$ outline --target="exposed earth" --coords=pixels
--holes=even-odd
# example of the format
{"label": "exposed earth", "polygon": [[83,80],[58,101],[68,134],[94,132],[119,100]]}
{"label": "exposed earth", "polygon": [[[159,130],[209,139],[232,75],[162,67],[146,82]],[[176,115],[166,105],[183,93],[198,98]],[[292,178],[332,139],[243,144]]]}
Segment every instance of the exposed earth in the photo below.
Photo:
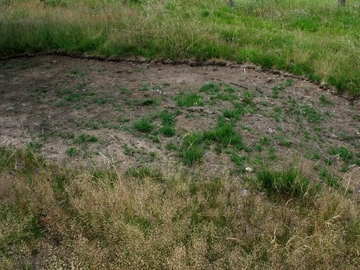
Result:
{"label": "exposed earth", "polygon": [[[277,71],[267,71],[250,64],[239,65],[234,63],[216,61],[196,66],[192,60],[187,64],[166,64],[144,61],[101,61],[94,59],[84,59],[53,55],[0,60],[0,147],[15,148],[30,147],[51,160],[58,162],[69,162],[75,166],[112,166],[121,171],[136,167],[171,167],[198,168],[206,175],[251,171],[262,165],[279,166],[290,163],[295,159],[305,161],[312,166],[323,166],[333,173],[350,172],[353,179],[359,179],[360,151],[360,101],[346,99],[325,85],[318,85],[301,78]],[[204,156],[189,167],[182,162],[180,150],[185,138],[194,132],[202,132],[214,130],[220,117],[233,124],[237,133],[241,135],[245,148],[240,150],[224,145],[219,146],[216,142],[206,144]],[[174,133],[163,131],[164,121],[161,116],[163,112],[175,118]],[[147,131],[134,123],[144,118],[152,125]]]}

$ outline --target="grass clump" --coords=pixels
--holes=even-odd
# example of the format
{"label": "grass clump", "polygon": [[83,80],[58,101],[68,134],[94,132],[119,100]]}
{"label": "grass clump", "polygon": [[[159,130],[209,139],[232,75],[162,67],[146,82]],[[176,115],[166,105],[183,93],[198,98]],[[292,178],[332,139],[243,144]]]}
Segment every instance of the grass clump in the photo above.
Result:
{"label": "grass clump", "polygon": [[184,164],[190,166],[194,165],[199,162],[200,162],[203,157],[205,153],[203,142],[201,134],[197,133],[192,133],[190,134],[186,134],[183,138],[182,144],[179,151],[180,151],[180,155]]}
{"label": "grass clump", "polygon": [[293,198],[297,198],[301,199],[309,192],[310,184],[310,180],[300,174],[296,167],[293,166],[287,170],[277,171],[266,169],[262,170],[257,173],[257,180],[260,184],[261,189],[267,192],[268,196],[279,196],[288,199]]}
{"label": "grass clump", "polygon": [[214,130],[204,132],[203,138],[208,140],[213,141],[219,144],[223,147],[227,148],[231,146],[235,148],[237,150],[241,150],[245,149],[245,146],[240,135],[235,129],[234,125],[231,123],[222,118],[219,118],[218,122]]}
{"label": "grass clump", "polygon": [[163,110],[159,115],[160,118],[162,122],[162,126],[163,125],[159,130],[163,135],[167,137],[171,137],[175,135],[175,131],[176,119],[175,115],[171,114],[168,110]]}
{"label": "grass clump", "polygon": [[176,102],[177,106],[182,107],[183,107],[204,106],[203,97],[204,96],[194,93],[192,93],[186,94],[182,92],[176,98]]}
{"label": "grass clump", "polygon": [[98,141],[99,139],[94,135],[90,135],[81,133],[74,141],[74,143],[84,144],[89,143],[93,143]]}
{"label": "grass clump", "polygon": [[205,84],[200,88],[200,92],[204,92],[208,94],[214,94],[220,92],[220,86],[212,82],[212,83]]}
{"label": "grass clump", "polygon": [[140,132],[145,133],[151,133],[151,132],[154,128],[154,127],[149,120],[150,119],[144,118],[140,119],[142,120],[136,121],[135,121],[133,125],[134,129]]}

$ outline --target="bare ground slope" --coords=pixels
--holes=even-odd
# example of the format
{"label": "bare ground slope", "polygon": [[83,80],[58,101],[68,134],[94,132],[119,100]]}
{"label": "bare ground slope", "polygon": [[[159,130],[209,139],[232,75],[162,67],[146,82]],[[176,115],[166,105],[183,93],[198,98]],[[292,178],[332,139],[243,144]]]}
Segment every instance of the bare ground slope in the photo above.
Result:
{"label": "bare ground slope", "polygon": [[[0,61],[0,147],[24,148],[29,145],[50,159],[60,162],[70,162],[75,165],[100,166],[110,164],[123,172],[129,168],[149,166],[172,168],[182,166],[180,149],[185,138],[194,132],[203,132],[215,130],[219,116],[234,124],[246,147],[242,150],[235,150],[228,145],[207,144],[203,157],[195,165],[206,174],[230,172],[244,172],[246,167],[256,168],[265,165],[277,166],[291,162],[294,158],[305,160],[312,166],[326,166],[335,172],[352,170],[360,163],[360,100],[350,101],[306,80],[279,72],[263,71],[257,66],[232,64],[192,66],[184,64],[177,65],[127,61],[115,62],[73,58],[61,56],[42,56],[31,58],[19,58]],[[164,136],[161,113],[165,111],[176,118],[175,135]],[[152,125],[151,133],[134,128],[134,123],[146,117]]]}

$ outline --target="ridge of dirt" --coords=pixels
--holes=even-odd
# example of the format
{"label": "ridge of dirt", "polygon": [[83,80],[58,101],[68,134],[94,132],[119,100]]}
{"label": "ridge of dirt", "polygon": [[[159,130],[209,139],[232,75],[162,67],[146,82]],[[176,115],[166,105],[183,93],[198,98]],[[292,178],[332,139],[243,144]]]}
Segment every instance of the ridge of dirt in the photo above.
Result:
{"label": "ridge of dirt", "polygon": [[[29,143],[45,156],[57,162],[65,161],[78,166],[111,165],[123,170],[134,167],[154,166],[171,168],[183,166],[177,151],[168,146],[172,144],[178,147],[187,134],[215,129],[218,116],[233,110],[237,106],[246,109],[244,115],[237,121],[236,128],[249,150],[235,153],[226,148],[219,152],[213,144],[208,147],[202,162],[195,167],[209,175],[232,171],[238,167],[256,167],[268,161],[273,165],[291,162],[289,157],[303,158],[311,162],[324,165],[331,163],[331,170],[339,172],[347,164],[337,155],[329,153],[329,149],[336,147],[347,149],[352,153],[354,165],[357,161],[360,145],[360,100],[349,100],[334,94],[336,90],[324,84],[317,85],[301,77],[275,70],[266,71],[252,64],[239,64],[218,60],[212,60],[202,63],[191,60],[182,60],[178,62],[140,58],[100,58],[85,55],[81,58],[60,52],[48,54],[29,57],[14,57],[0,60],[0,147],[25,148]],[[161,133],[145,134],[134,129],[133,123],[143,118],[149,118],[157,131],[163,126],[158,114],[165,110],[176,117],[175,137],[165,137]],[[194,93],[202,96],[204,106],[179,107],[177,103],[178,96]],[[218,84],[222,90],[218,94],[199,92],[200,87],[210,83]]]}
{"label": "ridge of dirt", "polygon": [[[49,52],[14,54],[12,55],[0,57],[0,61],[1,61],[19,58],[28,58],[50,56],[62,56],[80,59],[95,60],[110,62],[122,62],[156,64],[163,64],[176,65],[185,64],[191,66],[223,66],[232,67],[240,65],[235,61],[224,60],[215,58],[202,61],[198,61],[194,59],[177,59],[175,60],[159,58],[151,59],[139,56],[131,57],[127,57],[112,55],[114,56],[94,55],[92,54],[72,52],[59,50],[54,50]],[[259,72],[261,72],[276,74],[286,77],[294,78],[311,82],[308,78],[277,69],[269,69],[250,63],[245,63],[241,65]],[[335,95],[341,96],[351,101],[360,97],[338,92],[334,86],[329,85],[324,82],[312,82],[316,85],[325,90],[331,91]]]}

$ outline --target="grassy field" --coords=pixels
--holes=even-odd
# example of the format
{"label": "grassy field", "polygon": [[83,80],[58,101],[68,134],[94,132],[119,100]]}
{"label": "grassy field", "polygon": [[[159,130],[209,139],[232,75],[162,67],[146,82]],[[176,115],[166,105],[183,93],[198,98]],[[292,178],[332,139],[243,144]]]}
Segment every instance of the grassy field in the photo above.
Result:
{"label": "grassy field", "polygon": [[[326,92],[312,96],[306,87],[299,88],[302,92],[292,96],[286,90],[305,81],[287,78],[275,85],[263,82],[262,89],[238,83],[231,85],[213,82],[183,91],[176,88],[188,87],[186,82],[153,85],[144,80],[142,87],[113,89],[108,84],[92,83],[100,78],[105,81],[114,79],[93,63],[94,73],[88,74],[81,69],[67,69],[66,75],[55,69],[65,65],[45,61],[45,67],[38,72],[44,81],[39,80],[41,88],[31,89],[31,83],[3,102],[6,116],[18,114],[35,114],[39,105],[47,105],[46,122],[28,120],[44,126],[41,139],[32,141],[23,150],[0,147],[0,269],[360,269],[360,219],[359,194],[360,156],[358,99],[336,108],[331,94]],[[336,0],[309,1],[301,0],[237,0],[234,7],[228,7],[227,1],[161,0],[43,0],[1,0],[0,5],[0,57],[22,54],[58,52],[104,56],[137,56],[177,60],[187,58],[199,61],[215,58],[255,63],[269,69],[280,69],[333,85],[341,92],[356,96],[360,94],[360,11],[358,2],[348,0],[347,7],[338,7]],[[103,129],[107,137],[111,129],[128,132],[129,136],[156,144],[155,150],[166,150],[176,157],[184,170],[174,168],[136,167],[121,172],[116,161],[109,158],[105,166],[76,167],[72,163],[93,146],[104,147],[104,139],[91,133]],[[236,170],[211,176],[196,168],[211,151],[225,155]],[[89,114],[98,108],[106,108],[104,119],[83,118],[71,133],[62,133],[63,122],[49,116],[51,111],[70,116],[70,112]],[[70,161],[65,164],[58,164],[39,155],[37,151],[52,139],[70,141],[66,153]],[[0,71],[13,76],[6,86],[22,89],[21,85],[13,84],[24,74],[33,81],[39,78],[30,73],[21,73],[41,65],[20,60],[18,64],[6,64]],[[218,113],[211,116],[213,123],[202,130],[184,133],[179,129],[178,116],[194,120],[206,118],[205,109],[215,109],[218,103]],[[251,145],[243,141],[242,132],[254,133],[242,118],[256,115],[267,123],[261,136],[252,136]],[[60,81],[69,82],[68,88],[57,88],[44,82],[49,74],[55,74]],[[119,145],[129,159],[140,154],[129,144]],[[349,111],[348,118],[329,122],[337,111]],[[125,69],[124,76],[142,78],[140,68],[135,75]],[[173,105],[174,110],[162,110],[160,104],[165,102]],[[143,153],[151,161],[157,159],[157,152]],[[340,121],[349,123],[349,129],[339,129]],[[276,152],[283,148],[290,149],[280,158]],[[160,89],[175,96],[159,94]],[[332,140],[340,143],[330,146]],[[144,114],[135,115],[137,109]]]}
{"label": "grassy field", "polygon": [[265,169],[244,181],[224,175],[220,178],[205,179],[200,175],[188,175],[176,172],[166,174],[150,169],[131,170],[124,174],[117,172],[111,164],[108,169],[78,170],[52,164],[36,156],[30,147],[25,151],[0,150],[1,169],[0,212],[0,262],[3,269],[293,269],[356,269],[360,266],[359,251],[360,239],[359,206],[348,187],[335,188],[315,185],[305,176],[312,169],[305,164],[295,164],[280,170]]}
{"label": "grassy field", "polygon": [[241,62],[249,61],[267,68],[275,68],[289,71],[295,74],[303,75],[315,81],[325,81],[340,90],[355,95],[360,93],[360,50],[359,42],[360,38],[359,5],[358,1],[348,1],[347,7],[339,7],[336,0],[298,1],[265,0],[255,1],[251,0],[235,1],[235,6],[230,8],[225,0],[208,1],[132,0],[124,1],[105,0],[79,1],[71,0],[2,0],[0,4],[0,55],[5,56],[16,54],[61,51],[110,56],[142,56],[150,58],[168,58],[172,59],[193,58],[200,60],[219,58]]}

